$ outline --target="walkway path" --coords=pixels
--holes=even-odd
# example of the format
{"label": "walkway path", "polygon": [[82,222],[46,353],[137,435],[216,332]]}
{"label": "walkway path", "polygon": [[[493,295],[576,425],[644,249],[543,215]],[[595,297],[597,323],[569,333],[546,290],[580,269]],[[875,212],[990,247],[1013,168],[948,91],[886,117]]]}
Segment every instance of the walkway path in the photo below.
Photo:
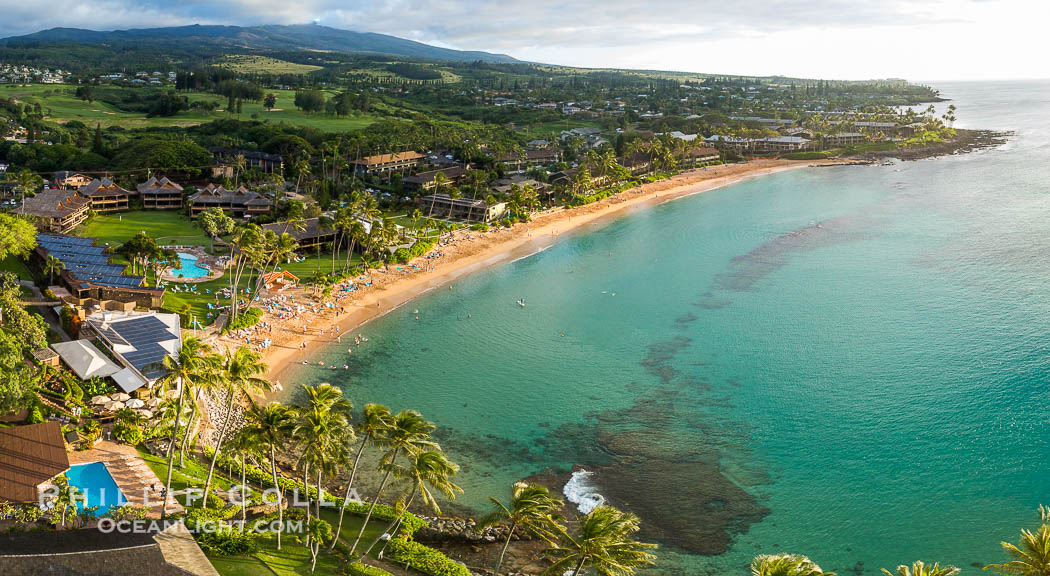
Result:
{"label": "walkway path", "polygon": [[154,538],[157,542],[166,561],[197,576],[220,576],[194,539],[183,523],[179,522],[161,533],[157,534]]}

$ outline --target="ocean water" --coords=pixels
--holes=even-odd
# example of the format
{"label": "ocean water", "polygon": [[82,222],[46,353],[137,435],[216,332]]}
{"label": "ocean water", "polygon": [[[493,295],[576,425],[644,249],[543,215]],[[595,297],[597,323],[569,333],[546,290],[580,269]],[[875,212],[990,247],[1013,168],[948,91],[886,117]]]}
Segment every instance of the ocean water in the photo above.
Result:
{"label": "ocean water", "polygon": [[[359,329],[370,341],[354,351],[349,371],[300,367],[285,382],[336,382],[359,407],[369,401],[418,410],[441,426],[441,444],[462,467],[458,480],[467,491],[450,510],[485,510],[488,496],[506,497],[512,481],[534,474],[581,467],[571,491],[633,510],[644,520],[646,538],[662,544],[654,574],[744,574],[747,562],[757,553],[798,552],[839,573],[870,574],[918,559],[954,564],[975,575],[980,564],[1002,561],[999,541],[1016,539],[1019,528],[1036,524],[1038,505],[1050,499],[1050,83],[936,84],[958,106],[959,126],[1015,131],[1005,146],[970,154],[883,166],[816,168],[773,175],[674,201],[570,235],[536,255],[474,274]],[[345,345],[321,354],[328,365],[346,362]]]}

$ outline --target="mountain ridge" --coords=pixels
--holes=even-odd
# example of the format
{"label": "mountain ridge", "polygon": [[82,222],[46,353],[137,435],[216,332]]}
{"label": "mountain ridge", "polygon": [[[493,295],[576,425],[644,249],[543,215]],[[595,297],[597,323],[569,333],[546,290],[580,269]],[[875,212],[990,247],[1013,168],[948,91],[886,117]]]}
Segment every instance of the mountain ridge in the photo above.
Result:
{"label": "mountain ridge", "polygon": [[57,27],[28,34],[0,39],[0,44],[10,46],[19,44],[65,42],[87,44],[133,44],[148,40],[155,43],[185,42],[192,40],[204,45],[251,50],[314,50],[356,54],[366,54],[457,61],[478,61],[503,63],[520,62],[509,55],[478,51],[465,51],[435,46],[386,34],[352,31],[315,24],[240,26],[194,24],[183,26],[127,29],[104,31],[77,28]]}

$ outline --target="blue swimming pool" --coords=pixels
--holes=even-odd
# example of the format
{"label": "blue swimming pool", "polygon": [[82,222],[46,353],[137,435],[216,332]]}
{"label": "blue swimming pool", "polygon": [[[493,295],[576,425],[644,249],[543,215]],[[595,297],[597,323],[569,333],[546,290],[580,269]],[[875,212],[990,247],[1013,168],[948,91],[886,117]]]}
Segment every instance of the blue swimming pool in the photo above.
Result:
{"label": "blue swimming pool", "polygon": [[87,507],[95,506],[99,507],[96,514],[100,516],[106,513],[111,506],[119,506],[125,504],[127,501],[103,462],[91,463],[71,466],[66,474],[69,480],[70,485],[78,488],[86,494]]}
{"label": "blue swimming pool", "polygon": [[190,278],[199,278],[207,276],[210,273],[208,269],[197,265],[198,256],[188,253],[179,252],[178,256],[181,263],[181,269],[173,270],[172,274],[177,277]]}

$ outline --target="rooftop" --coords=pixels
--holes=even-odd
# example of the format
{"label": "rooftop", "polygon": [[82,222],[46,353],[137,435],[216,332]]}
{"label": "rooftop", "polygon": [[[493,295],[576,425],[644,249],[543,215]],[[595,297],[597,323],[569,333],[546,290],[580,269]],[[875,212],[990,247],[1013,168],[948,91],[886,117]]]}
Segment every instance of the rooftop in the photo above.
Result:
{"label": "rooftop", "polygon": [[60,426],[56,421],[44,423],[0,429],[0,499],[15,502],[31,502],[37,499],[37,486],[66,471],[70,466],[63,439]]}

